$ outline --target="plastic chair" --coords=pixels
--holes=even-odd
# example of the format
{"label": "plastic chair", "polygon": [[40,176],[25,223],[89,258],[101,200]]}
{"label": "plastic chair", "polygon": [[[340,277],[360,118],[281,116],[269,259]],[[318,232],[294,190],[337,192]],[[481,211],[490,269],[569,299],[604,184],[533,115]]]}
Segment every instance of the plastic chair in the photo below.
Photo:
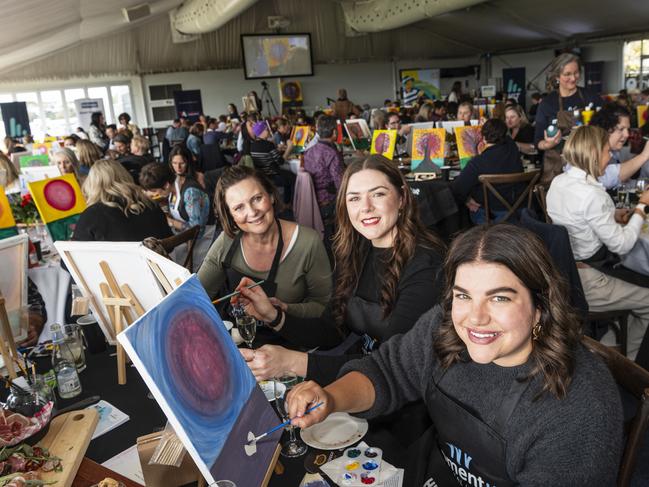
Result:
{"label": "plastic chair", "polygon": [[[532,196],[532,189],[537,182],[540,176],[540,170],[527,172],[508,174],[484,174],[479,176],[479,182],[483,185],[484,205],[485,215],[487,224],[491,223],[489,204],[489,193],[491,193],[508,211],[502,222],[506,221],[513,216],[522,205],[527,197],[527,208],[531,208]],[[510,184],[519,184],[521,183],[528,183],[525,189],[520,195],[516,201],[512,204],[496,189],[495,185]]]}
{"label": "plastic chair", "polygon": [[625,487],[629,486],[636,464],[638,454],[649,423],[649,372],[627,358],[589,337],[583,336],[582,341],[583,345],[591,352],[601,357],[607,365],[619,387],[626,391],[638,401],[638,407],[634,416],[625,422],[626,441],[618,475],[617,487]]}

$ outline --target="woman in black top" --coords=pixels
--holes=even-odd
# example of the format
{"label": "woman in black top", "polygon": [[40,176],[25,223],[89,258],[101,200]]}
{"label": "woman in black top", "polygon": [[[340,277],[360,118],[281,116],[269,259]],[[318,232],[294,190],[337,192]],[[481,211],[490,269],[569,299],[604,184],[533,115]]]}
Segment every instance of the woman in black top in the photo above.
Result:
{"label": "woman in black top", "polygon": [[165,238],[172,235],[164,214],[143,192],[133,181],[131,176],[118,162],[110,160],[99,160],[93,165],[83,186],[83,190],[88,206],[80,216],[73,234],[72,240],[79,241],[141,241],[148,237]]}
{"label": "woman in black top", "polygon": [[509,134],[512,139],[517,145],[521,153],[529,153],[535,150],[535,147],[533,143],[534,137],[534,127],[530,125],[524,111],[520,105],[509,105],[505,111],[505,120]]}
{"label": "woman in black top", "polygon": [[[523,171],[520,155],[517,145],[507,134],[507,128],[504,121],[493,118],[486,121],[481,130],[486,146],[484,151],[470,160],[467,165],[453,182],[451,188],[458,202],[463,203],[469,208],[471,220],[476,224],[483,224],[486,220],[483,191],[478,177],[483,174],[519,173]],[[518,184],[516,185],[499,185],[498,191],[512,204],[524,190],[524,185]],[[506,208],[495,197],[490,194],[489,199],[490,212],[496,221],[507,213]]]}
{"label": "woman in black top", "polygon": [[[409,330],[421,314],[438,302],[439,298],[443,245],[439,239],[428,232],[419,220],[415,202],[400,172],[385,157],[374,155],[366,159],[352,163],[345,172],[337,199],[337,230],[333,247],[337,271],[333,298],[321,317],[312,319],[301,319],[284,312],[282,305],[274,307],[260,288],[242,289],[242,300],[248,313],[269,324],[280,335],[298,347],[328,349],[340,344],[349,334],[357,334],[361,339],[338,355],[299,352],[272,346],[263,346],[255,351],[241,350],[257,379],[266,379],[289,369],[298,375],[329,382],[333,380],[344,363],[362,354],[371,352],[393,335]],[[242,288],[250,281],[243,280],[238,288]]]}

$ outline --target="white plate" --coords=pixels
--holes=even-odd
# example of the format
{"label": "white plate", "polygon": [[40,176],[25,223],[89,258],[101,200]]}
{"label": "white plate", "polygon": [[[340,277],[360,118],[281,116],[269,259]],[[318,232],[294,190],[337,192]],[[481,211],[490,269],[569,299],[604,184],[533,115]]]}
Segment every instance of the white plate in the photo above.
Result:
{"label": "white plate", "polygon": [[97,323],[97,321],[93,315],[91,314],[87,314],[77,319],[77,324],[82,326],[89,325],[95,323]]}
{"label": "white plate", "polygon": [[368,422],[364,419],[354,417],[346,413],[333,413],[323,422],[301,430],[300,434],[303,441],[311,447],[323,450],[334,450],[344,448],[354,444],[364,437],[368,430]]}
{"label": "white plate", "polygon": [[[269,402],[271,402],[275,399],[274,396],[274,381],[262,381],[258,383],[264,394]],[[283,396],[286,390],[286,384],[279,384],[279,390],[282,396]]]}

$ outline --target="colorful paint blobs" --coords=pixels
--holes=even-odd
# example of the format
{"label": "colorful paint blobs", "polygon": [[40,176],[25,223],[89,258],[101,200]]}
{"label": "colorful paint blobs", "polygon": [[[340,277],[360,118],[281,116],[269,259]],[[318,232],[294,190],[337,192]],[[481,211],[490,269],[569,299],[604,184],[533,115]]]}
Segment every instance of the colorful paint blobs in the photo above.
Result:
{"label": "colorful paint blobs", "polygon": [[197,278],[193,276],[166,297],[118,337],[176,432],[209,484],[226,477],[239,485],[260,485],[270,464],[281,430],[257,442],[257,454],[248,457],[244,450],[249,431],[257,435],[277,425],[278,419],[231,338],[211,302]]}
{"label": "colorful paint blobs", "polygon": [[373,136],[371,146],[371,154],[379,154],[391,160],[394,155],[394,149],[396,144],[397,134],[397,130],[375,130]]}
{"label": "colorful paint blobs", "polygon": [[47,203],[55,209],[63,212],[68,211],[76,205],[76,197],[74,189],[71,184],[63,180],[53,180],[46,183],[43,189],[43,194]]}
{"label": "colorful paint blobs", "polygon": [[10,205],[3,186],[0,186],[0,229],[3,229],[15,227],[16,225]]}
{"label": "colorful paint blobs", "polygon": [[458,150],[458,156],[461,161],[469,159],[481,153],[484,149],[485,144],[481,132],[481,126],[467,126],[463,127],[455,127],[454,129],[456,137],[456,141]]}
{"label": "colorful paint blobs", "polygon": [[637,108],[637,114],[638,126],[639,128],[646,124],[648,119],[649,111],[648,112],[649,106],[645,105],[639,105]]}
{"label": "colorful paint blobs", "polygon": [[310,126],[296,126],[293,130],[293,135],[291,139],[295,147],[302,147],[305,145],[310,132]]}
{"label": "colorful paint blobs", "polygon": [[437,166],[444,166],[446,129],[442,128],[423,128],[421,129],[413,129],[412,140],[412,153],[411,170],[414,172],[438,172]]}

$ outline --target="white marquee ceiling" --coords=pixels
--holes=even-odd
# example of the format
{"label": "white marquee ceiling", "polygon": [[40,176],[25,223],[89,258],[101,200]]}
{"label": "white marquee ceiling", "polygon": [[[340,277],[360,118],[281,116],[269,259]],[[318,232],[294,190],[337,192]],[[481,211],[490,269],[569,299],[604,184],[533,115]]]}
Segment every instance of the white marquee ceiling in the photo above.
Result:
{"label": "white marquee ceiling", "polygon": [[333,0],[261,0],[216,31],[201,35],[198,40],[182,44],[172,44],[168,11],[180,5],[180,0],[148,0],[153,15],[132,25],[125,21],[120,8],[139,5],[144,0],[3,0],[3,41],[0,47],[0,81],[57,78],[98,74],[125,74],[220,68],[236,68],[241,66],[240,33],[267,32],[267,16],[285,16],[292,22],[287,31],[312,33],[314,59],[315,63],[350,62],[366,60],[411,59],[473,56],[489,52],[531,49],[553,45],[571,44],[575,41],[620,34],[625,35],[649,30],[649,10],[646,0],[490,0],[467,8],[420,21],[397,29],[350,37],[340,2]]}

